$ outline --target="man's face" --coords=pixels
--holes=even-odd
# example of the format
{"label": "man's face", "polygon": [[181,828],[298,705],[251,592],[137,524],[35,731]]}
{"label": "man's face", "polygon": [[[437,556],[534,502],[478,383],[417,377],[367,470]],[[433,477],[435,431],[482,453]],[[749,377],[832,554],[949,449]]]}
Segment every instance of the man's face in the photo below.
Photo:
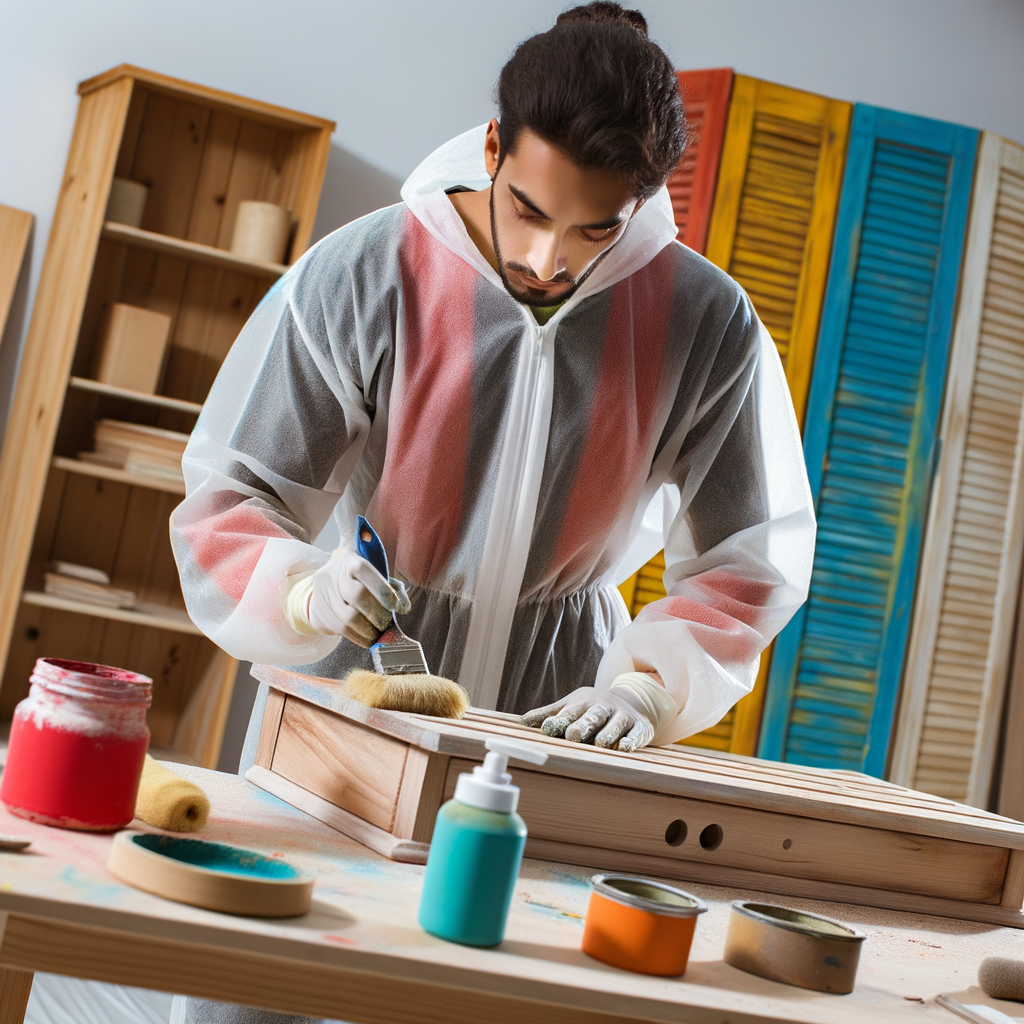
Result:
{"label": "man's face", "polygon": [[536,306],[550,306],[564,301],[579,287],[598,261],[621,237],[631,216],[640,206],[630,187],[608,172],[578,168],[565,154],[526,129],[520,133],[513,152],[507,153],[499,168],[497,121],[490,122],[484,156],[493,182],[491,192],[491,232],[500,274],[509,293],[521,303]]}

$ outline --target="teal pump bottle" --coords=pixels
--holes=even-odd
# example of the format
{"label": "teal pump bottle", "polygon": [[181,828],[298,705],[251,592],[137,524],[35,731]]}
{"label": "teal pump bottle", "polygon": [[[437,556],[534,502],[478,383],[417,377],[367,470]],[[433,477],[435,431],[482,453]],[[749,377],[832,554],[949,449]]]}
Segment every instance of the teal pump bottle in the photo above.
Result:
{"label": "teal pump bottle", "polygon": [[526,824],[516,811],[520,792],[506,771],[508,757],[543,765],[548,755],[538,744],[523,743],[495,736],[486,740],[488,751],[483,764],[458,777],[454,798],[443,805],[438,812],[430,848],[419,912],[419,923],[427,932],[450,941],[473,946],[496,946],[502,941],[527,834]]}

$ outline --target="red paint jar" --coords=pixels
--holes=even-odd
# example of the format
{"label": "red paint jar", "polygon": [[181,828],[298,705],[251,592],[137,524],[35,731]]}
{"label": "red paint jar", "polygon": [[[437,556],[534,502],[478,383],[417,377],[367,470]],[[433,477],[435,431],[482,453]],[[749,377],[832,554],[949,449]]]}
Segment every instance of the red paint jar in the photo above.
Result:
{"label": "red paint jar", "polygon": [[153,695],[151,678],[113,667],[41,657],[34,666],[29,696],[16,707],[11,729],[6,762],[0,782],[0,799],[14,815],[57,827],[93,831],[113,831],[132,821],[144,759],[150,736],[145,717]]}

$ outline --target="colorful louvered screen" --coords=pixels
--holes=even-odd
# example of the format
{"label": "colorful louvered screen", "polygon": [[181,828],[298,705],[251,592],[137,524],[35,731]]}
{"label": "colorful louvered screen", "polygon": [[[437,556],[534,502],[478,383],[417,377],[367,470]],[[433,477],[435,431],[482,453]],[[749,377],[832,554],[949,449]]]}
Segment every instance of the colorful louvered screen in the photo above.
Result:
{"label": "colorful louvered screen", "polygon": [[729,68],[678,72],[689,136],[689,141],[678,169],[667,184],[679,232],[679,240],[700,254],[704,253],[726,124],[734,72]]}
{"label": "colorful louvered screen", "polygon": [[818,516],[818,535],[809,599],[776,641],[759,750],[761,757],[884,774],[905,648],[944,385],[978,132],[971,129],[860,105],[855,110],[827,295],[808,405],[804,449]]}
{"label": "colorful louvered screen", "polygon": [[999,735],[1000,716],[1011,651],[1024,536],[1024,409],[1024,148],[987,132],[980,144],[943,414],[941,455],[934,484],[890,774],[893,782],[981,807],[987,806]]}

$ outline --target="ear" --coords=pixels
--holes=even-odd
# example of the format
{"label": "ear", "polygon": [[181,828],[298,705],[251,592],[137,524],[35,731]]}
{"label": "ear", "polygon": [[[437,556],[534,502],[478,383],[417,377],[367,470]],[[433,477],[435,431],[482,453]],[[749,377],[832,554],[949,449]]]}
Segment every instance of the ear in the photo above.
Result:
{"label": "ear", "polygon": [[488,176],[493,180],[497,172],[500,161],[500,147],[499,124],[496,118],[492,118],[488,125],[485,139],[484,150],[485,165]]}

